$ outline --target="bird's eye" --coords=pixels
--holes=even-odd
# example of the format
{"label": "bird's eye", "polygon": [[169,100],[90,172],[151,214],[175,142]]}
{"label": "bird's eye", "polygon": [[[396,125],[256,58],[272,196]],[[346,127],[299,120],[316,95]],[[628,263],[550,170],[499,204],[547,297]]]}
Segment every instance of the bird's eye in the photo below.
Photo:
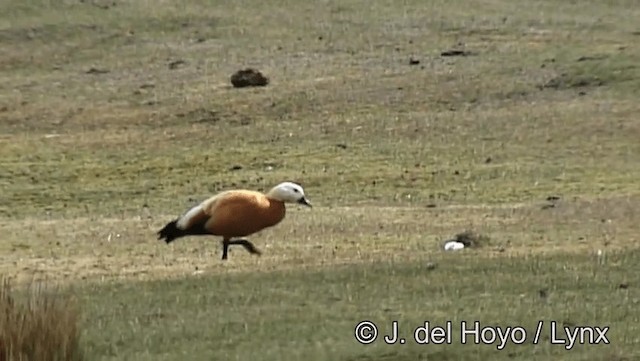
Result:
{"label": "bird's eye", "polygon": [[297,192],[298,194],[299,190],[294,188],[293,190],[296,194]]}

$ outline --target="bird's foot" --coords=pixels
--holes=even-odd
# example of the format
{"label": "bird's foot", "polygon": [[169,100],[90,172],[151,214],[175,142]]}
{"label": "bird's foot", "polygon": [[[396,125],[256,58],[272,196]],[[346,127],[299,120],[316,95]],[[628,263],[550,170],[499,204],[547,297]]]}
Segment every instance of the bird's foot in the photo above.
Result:
{"label": "bird's foot", "polygon": [[260,255],[263,253],[258,249],[257,249],[253,243],[245,239],[238,239],[240,240],[236,240],[230,241],[230,244],[234,244],[243,246],[250,254]]}
{"label": "bird's foot", "polygon": [[244,247],[250,254],[259,255],[263,253],[258,249],[257,249],[253,243],[245,239],[239,239],[237,240],[233,240],[223,241],[223,247],[222,260],[228,260],[228,249],[230,245],[240,245]]}

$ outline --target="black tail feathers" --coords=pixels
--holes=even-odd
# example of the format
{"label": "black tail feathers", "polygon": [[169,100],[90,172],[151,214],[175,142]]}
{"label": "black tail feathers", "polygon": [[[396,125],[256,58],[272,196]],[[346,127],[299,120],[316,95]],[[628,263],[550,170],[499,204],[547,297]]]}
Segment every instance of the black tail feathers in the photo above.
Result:
{"label": "black tail feathers", "polygon": [[164,226],[158,233],[158,240],[163,240],[168,244],[176,239],[187,236],[193,236],[206,235],[210,233],[204,228],[205,222],[198,224],[192,225],[188,230],[183,230],[177,227],[178,219],[175,219]]}
{"label": "black tail feathers", "polygon": [[177,219],[166,224],[158,233],[158,240],[163,240],[168,244],[176,239],[181,237],[185,235],[184,231],[177,228]]}

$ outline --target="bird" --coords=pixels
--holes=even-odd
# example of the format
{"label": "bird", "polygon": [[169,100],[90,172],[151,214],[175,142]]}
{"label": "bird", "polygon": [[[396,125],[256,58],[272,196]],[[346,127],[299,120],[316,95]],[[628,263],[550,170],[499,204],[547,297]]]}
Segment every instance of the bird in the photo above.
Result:
{"label": "bird", "polygon": [[272,227],[278,224],[284,219],[286,211],[285,203],[298,204],[312,208],[312,204],[306,196],[302,186],[298,183],[286,181],[275,186],[265,193],[246,189],[225,190],[207,199],[186,211],[183,215],[169,222],[157,232],[158,240],[163,240],[168,244],[180,238],[190,236],[204,236],[209,235],[222,237],[222,260],[227,260],[229,245],[242,245],[250,254],[261,255],[260,251],[249,241],[241,238],[254,234],[264,229]]}

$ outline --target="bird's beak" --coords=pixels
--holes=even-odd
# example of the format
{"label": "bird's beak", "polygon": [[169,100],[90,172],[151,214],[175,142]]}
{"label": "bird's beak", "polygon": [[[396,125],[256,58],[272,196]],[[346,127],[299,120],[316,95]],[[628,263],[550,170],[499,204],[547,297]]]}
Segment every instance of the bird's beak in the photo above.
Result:
{"label": "bird's beak", "polygon": [[312,206],[310,202],[305,198],[307,197],[303,197],[299,199],[297,203],[304,205],[308,207],[312,208]]}

